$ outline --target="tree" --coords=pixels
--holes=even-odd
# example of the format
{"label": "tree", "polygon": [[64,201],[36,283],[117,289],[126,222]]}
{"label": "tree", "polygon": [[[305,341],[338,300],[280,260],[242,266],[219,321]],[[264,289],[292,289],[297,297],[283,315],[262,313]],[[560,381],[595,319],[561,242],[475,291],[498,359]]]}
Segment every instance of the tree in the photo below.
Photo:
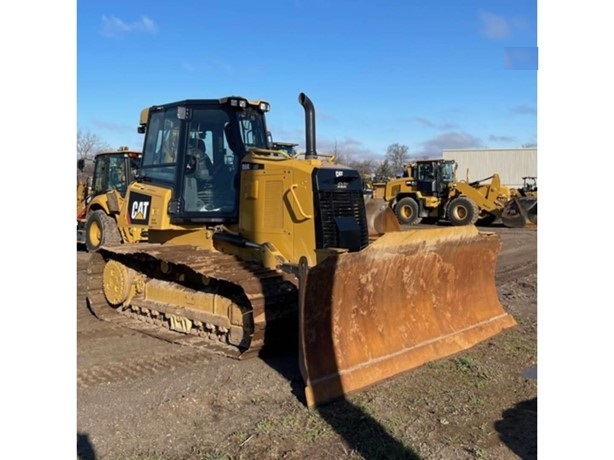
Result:
{"label": "tree", "polygon": [[360,160],[362,161],[353,160],[348,163],[348,166],[358,171],[363,177],[367,176],[371,176],[375,173],[376,169],[376,165],[373,159]]}
{"label": "tree", "polygon": [[392,169],[394,175],[401,173],[405,166],[408,162],[409,156],[409,149],[406,145],[402,145],[395,143],[388,146],[386,154],[386,159],[390,168]]}
{"label": "tree", "polygon": [[93,159],[94,155],[99,152],[105,150],[111,150],[111,147],[97,135],[89,131],[84,131],[79,129],[77,133],[77,150],[78,158],[89,159]]}
{"label": "tree", "polygon": [[337,142],[336,141],[334,147],[333,152],[332,152],[335,158],[334,161],[336,164],[345,165],[349,165],[350,160],[350,156],[340,151],[338,148]]}
{"label": "tree", "polygon": [[77,169],[78,196],[78,207],[80,207],[79,200],[85,198],[84,194],[86,189],[83,184],[86,184],[88,180],[93,174],[94,167],[93,160],[96,153],[107,150],[112,150],[108,143],[104,142],[99,136],[89,131],[84,131],[78,128],[77,137],[77,151],[78,159],[84,160],[83,167],[81,170]]}
{"label": "tree", "polygon": [[389,163],[388,159],[385,159],[379,166],[375,171],[375,182],[385,182],[391,178],[395,177],[395,174]]}

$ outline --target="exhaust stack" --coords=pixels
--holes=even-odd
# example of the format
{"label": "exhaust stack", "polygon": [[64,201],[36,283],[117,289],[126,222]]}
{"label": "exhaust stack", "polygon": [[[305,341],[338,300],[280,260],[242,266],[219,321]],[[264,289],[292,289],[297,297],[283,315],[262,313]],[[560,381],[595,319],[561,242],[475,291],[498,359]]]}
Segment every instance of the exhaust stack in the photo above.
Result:
{"label": "exhaust stack", "polygon": [[317,153],[315,149],[315,110],[312,102],[302,91],[299,95],[299,102],[303,107],[305,111],[305,120],[306,142],[306,146],[305,159],[312,159],[317,157]]}

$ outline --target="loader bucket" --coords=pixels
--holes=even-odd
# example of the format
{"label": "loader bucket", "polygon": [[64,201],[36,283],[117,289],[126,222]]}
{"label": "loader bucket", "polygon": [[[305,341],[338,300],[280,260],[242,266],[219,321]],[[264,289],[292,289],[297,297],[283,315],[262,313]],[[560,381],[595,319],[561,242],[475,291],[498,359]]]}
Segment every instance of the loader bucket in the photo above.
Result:
{"label": "loader bucket", "polygon": [[309,270],[304,261],[299,265],[300,321],[300,367],[306,386],[306,403],[311,408],[351,392],[361,389],[434,360],[462,351],[516,324],[515,320],[505,312],[498,298],[495,283],[495,266],[501,242],[495,233],[479,233],[474,226],[435,228],[386,233],[361,252],[341,253],[330,257]]}
{"label": "loader bucket", "polygon": [[521,228],[530,225],[537,225],[537,197],[515,197],[507,203],[501,214],[501,221],[506,227],[515,228]]}
{"label": "loader bucket", "polygon": [[365,201],[365,205],[369,236],[378,236],[388,232],[399,231],[400,227],[398,220],[386,201],[383,199],[372,198]]}

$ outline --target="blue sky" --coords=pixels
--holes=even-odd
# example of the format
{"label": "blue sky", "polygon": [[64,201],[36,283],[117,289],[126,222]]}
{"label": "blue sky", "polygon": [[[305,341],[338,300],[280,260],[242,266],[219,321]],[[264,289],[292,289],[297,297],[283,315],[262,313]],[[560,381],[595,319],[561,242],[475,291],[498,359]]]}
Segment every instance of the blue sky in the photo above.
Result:
{"label": "blue sky", "polygon": [[443,148],[505,148],[537,143],[537,0],[433,0],[425,1],[271,0],[259,2],[236,2],[185,0],[179,4],[169,1],[79,1],[77,12],[77,127],[94,133],[114,147],[125,145],[141,149],[142,137],[135,132],[141,108],[187,98],[216,98],[229,95],[268,100],[272,107],[268,120],[274,139],[304,144],[304,111],[297,101],[300,91],[311,97],[316,109],[317,150],[322,153],[336,149],[357,159],[382,158],[391,143],[407,144],[411,155],[440,156]]}

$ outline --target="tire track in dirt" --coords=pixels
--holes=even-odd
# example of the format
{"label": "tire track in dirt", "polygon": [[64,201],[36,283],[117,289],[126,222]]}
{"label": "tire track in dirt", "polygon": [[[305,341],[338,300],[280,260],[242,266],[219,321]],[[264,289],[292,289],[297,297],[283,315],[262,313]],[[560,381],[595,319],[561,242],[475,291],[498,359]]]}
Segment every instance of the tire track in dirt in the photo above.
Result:
{"label": "tire track in dirt", "polygon": [[518,264],[510,265],[503,267],[498,267],[495,276],[495,281],[497,286],[505,284],[518,279],[533,275],[537,273],[537,261],[531,261]]}

